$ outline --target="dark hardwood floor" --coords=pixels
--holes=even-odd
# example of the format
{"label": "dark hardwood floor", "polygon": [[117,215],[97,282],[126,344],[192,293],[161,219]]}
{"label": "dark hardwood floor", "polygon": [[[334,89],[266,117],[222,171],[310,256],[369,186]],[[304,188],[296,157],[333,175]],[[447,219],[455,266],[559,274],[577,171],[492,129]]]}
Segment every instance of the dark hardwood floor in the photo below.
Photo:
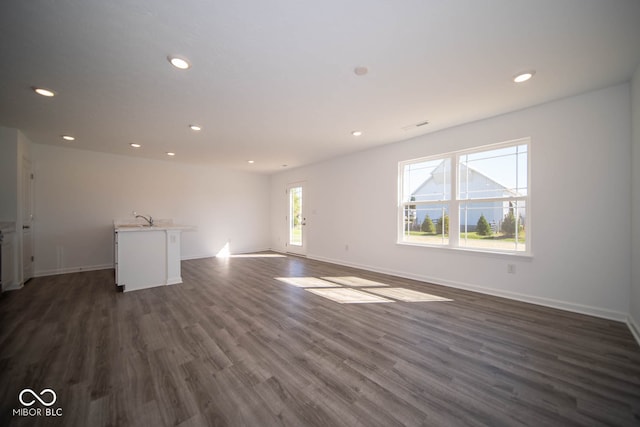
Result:
{"label": "dark hardwood floor", "polygon": [[[23,289],[4,295],[0,300],[0,425],[23,426],[57,425],[74,426],[385,426],[573,426],[627,426],[640,424],[640,350],[625,324],[295,257],[206,258],[182,262],[184,284],[125,293],[116,292],[111,269],[32,279]],[[453,300],[448,301],[341,304],[275,278],[353,276]],[[56,417],[14,415],[15,409],[26,408],[19,400],[20,391],[28,388],[39,394],[48,387],[58,396],[51,408]],[[48,409],[37,400],[30,409]],[[45,403],[52,402],[50,393],[41,395]],[[27,391],[22,401],[35,400]]]}

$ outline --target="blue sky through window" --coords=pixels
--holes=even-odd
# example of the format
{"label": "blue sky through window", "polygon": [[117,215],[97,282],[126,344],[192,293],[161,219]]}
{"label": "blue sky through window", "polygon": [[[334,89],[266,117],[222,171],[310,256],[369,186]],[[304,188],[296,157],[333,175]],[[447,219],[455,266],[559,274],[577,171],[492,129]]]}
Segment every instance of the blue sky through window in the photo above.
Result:
{"label": "blue sky through window", "polygon": [[[477,152],[462,154],[459,159],[461,163],[479,172],[505,187],[515,191],[521,195],[526,195],[528,190],[528,150],[526,144],[512,146]],[[405,201],[409,201],[409,197],[421,186],[444,161],[445,157],[413,163],[404,165],[403,193]]]}

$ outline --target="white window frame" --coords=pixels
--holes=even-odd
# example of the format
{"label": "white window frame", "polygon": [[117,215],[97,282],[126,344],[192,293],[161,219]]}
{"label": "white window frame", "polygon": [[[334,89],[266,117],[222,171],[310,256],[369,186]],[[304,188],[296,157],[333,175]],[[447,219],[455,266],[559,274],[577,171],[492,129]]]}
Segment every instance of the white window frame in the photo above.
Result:
{"label": "white window frame", "polygon": [[[402,161],[398,163],[398,208],[397,231],[397,244],[403,245],[450,249],[476,252],[506,254],[521,256],[532,256],[531,182],[531,139],[527,137],[495,144],[484,145],[462,150]],[[461,156],[515,146],[527,145],[527,194],[509,197],[496,197],[461,199],[459,192],[459,161]],[[463,246],[460,245],[460,207],[466,203],[472,203],[495,202],[496,201],[509,201],[524,202],[526,209],[526,243],[524,251]],[[404,201],[404,170],[407,165],[429,161],[450,159],[450,200],[421,201]],[[448,205],[449,227],[448,243],[438,244],[404,240],[404,234],[405,218],[404,213],[405,207],[411,205],[419,206],[438,205]]]}

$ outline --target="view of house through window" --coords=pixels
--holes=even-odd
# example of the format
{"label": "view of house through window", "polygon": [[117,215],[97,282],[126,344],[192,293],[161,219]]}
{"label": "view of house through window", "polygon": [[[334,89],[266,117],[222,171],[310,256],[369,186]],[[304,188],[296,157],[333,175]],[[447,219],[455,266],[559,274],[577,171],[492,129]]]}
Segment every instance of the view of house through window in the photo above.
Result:
{"label": "view of house through window", "polygon": [[426,158],[404,161],[399,164],[400,186],[399,243],[433,246],[455,247],[502,252],[530,252],[527,242],[527,222],[529,158],[528,153],[529,139],[524,139],[508,143],[488,146]]}

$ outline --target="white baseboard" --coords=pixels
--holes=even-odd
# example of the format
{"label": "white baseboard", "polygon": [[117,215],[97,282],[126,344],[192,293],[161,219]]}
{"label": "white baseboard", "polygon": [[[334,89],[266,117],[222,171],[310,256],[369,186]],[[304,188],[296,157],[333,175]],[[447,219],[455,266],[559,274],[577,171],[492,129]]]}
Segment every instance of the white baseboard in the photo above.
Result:
{"label": "white baseboard", "polygon": [[[619,312],[570,302],[523,294],[479,286],[471,284],[451,281],[440,278],[411,274],[401,271],[386,269],[364,264],[346,262],[342,260],[311,255],[307,255],[308,258],[331,263],[405,278],[460,289],[501,297],[544,306],[627,323],[636,340],[640,345],[640,328],[635,320],[626,313]],[[34,277],[39,277],[114,268],[112,264],[104,264],[91,266],[69,267],[46,270],[41,270],[34,272]],[[215,254],[200,254],[202,255],[184,257],[182,260],[209,258],[215,257]],[[236,252],[243,253],[270,251],[288,254],[277,250],[260,248],[255,250]],[[4,290],[19,289],[23,286],[13,286]]]}
{"label": "white baseboard", "polygon": [[104,264],[100,265],[86,266],[68,267],[60,268],[45,270],[39,270],[34,272],[34,277],[40,277],[56,275],[89,271],[101,270],[114,268],[114,264]]}
{"label": "white baseboard", "polygon": [[9,285],[3,287],[2,292],[13,291],[18,290],[23,288],[23,284],[21,283],[13,283]]}
{"label": "white baseboard", "polygon": [[[34,272],[34,277],[40,277],[64,274],[87,271],[91,271],[107,269],[113,269],[115,265],[111,264],[104,264],[89,266],[82,266],[58,268],[52,269],[38,270]],[[181,261],[187,260],[208,258],[212,258],[216,256],[216,254],[198,254],[200,255],[182,257]],[[235,252],[233,253],[242,253],[261,252],[271,250],[268,248],[259,248],[259,249]]]}
{"label": "white baseboard", "polygon": [[439,285],[481,293],[548,307],[622,322],[627,322],[628,314],[611,310],[564,301],[506,291],[499,289],[484,287],[466,283],[450,281],[445,279],[433,277],[411,274],[401,271],[387,269],[383,269],[373,266],[355,263],[351,263],[340,260],[310,255],[307,255],[308,258],[331,263],[380,273]]}
{"label": "white baseboard", "polygon": [[[242,249],[235,251],[233,251],[229,254],[234,255],[245,254],[261,252],[272,251],[272,249],[268,248],[258,248],[256,249]],[[218,256],[214,252],[209,254],[190,255],[182,257],[181,258],[182,261],[188,260],[192,260],[208,258],[214,258]]]}
{"label": "white baseboard", "polygon": [[207,258],[211,258],[215,257],[215,254],[201,254],[199,255],[191,255],[189,256],[181,257],[181,261],[192,260],[203,259]]}
{"label": "white baseboard", "polygon": [[634,318],[630,315],[629,315],[626,320],[627,320],[627,324],[632,334],[639,346],[640,346],[640,327],[638,322],[636,322]]}

